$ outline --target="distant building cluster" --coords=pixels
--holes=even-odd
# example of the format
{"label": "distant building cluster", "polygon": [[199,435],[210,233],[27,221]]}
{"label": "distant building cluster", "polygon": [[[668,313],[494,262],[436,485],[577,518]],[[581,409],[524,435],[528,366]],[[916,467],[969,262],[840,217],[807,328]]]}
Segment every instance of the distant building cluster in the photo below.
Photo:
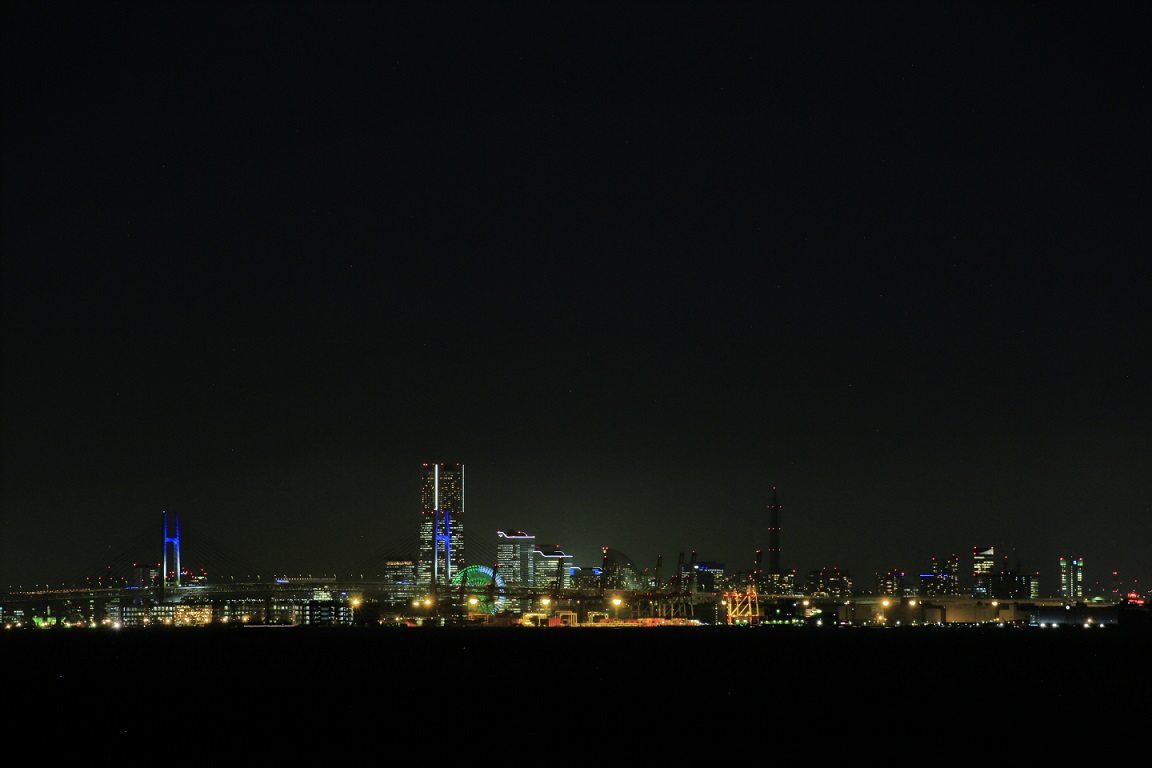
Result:
{"label": "distant building cluster", "polygon": [[[721,562],[680,559],[667,573],[638,567],[625,553],[604,546],[595,565],[581,566],[558,545],[539,545],[534,535],[514,527],[495,531],[495,561],[477,564],[466,549],[464,465],[426,462],[419,473],[420,518],[416,557],[390,559],[381,565],[371,587],[337,582],[335,577],[276,577],[267,589],[241,584],[239,595],[181,568],[179,520],[164,514],[164,556],[157,566],[133,566],[123,585],[124,593],[97,605],[93,597],[85,607],[56,605],[56,622],[78,620],[116,625],[238,623],[286,625],[338,625],[354,623],[358,608],[362,618],[383,605],[390,606],[397,621],[454,613],[461,616],[502,617],[515,622],[587,623],[628,613],[635,619],[654,621],[688,620],[699,610],[717,622],[722,611],[728,623],[735,617],[762,617],[760,605],[772,605],[777,620],[787,623],[835,611],[839,621],[856,620],[859,605],[873,606],[862,613],[866,622],[893,615],[915,623],[946,614],[930,606],[950,604],[952,616],[990,617],[992,605],[998,620],[1010,615],[1007,606],[1033,606],[1056,597],[1064,607],[1094,600],[1143,606],[1144,594],[1123,587],[1115,575],[1107,595],[1085,595],[1084,558],[1060,557],[1058,595],[1042,595],[1040,575],[1006,567],[991,546],[976,546],[967,565],[956,554],[932,559],[929,571],[911,577],[899,570],[875,575],[874,582],[861,586],[838,568],[820,568],[801,575],[782,569],[781,507],[774,487],[767,517],[768,549],[757,553],[753,570],[729,573]],[[0,605],[0,615],[8,624],[23,622],[22,610]]]}
{"label": "distant building cluster", "polygon": [[[1060,558],[1058,591],[1043,595],[1039,574],[1024,572],[998,560],[993,546],[974,546],[967,572],[956,554],[932,559],[930,571],[910,579],[904,572],[877,573],[874,583],[860,585],[851,575],[834,568],[812,570],[803,577],[782,568],[781,510],[777,489],[773,488],[766,521],[768,548],[758,552],[752,573],[726,573],[724,565],[714,561],[681,563],[669,575],[639,569],[624,553],[605,547],[598,564],[583,569],[558,547],[540,547],[532,534],[516,529],[498,531],[496,571],[508,585],[569,589],[575,584],[603,579],[606,587],[635,590],[665,587],[670,580],[682,586],[690,583],[697,592],[712,592],[753,587],[761,594],[845,598],[864,595],[947,597],[971,596],[977,598],[1013,600],[1052,597],[1076,600],[1085,599],[1084,558]],[[457,572],[468,562],[464,548],[464,465],[427,463],[422,466],[420,546],[414,576],[396,573],[399,582],[412,583],[417,590],[450,587]],[[1106,594],[1095,596],[1121,600],[1129,596],[1115,573]]]}

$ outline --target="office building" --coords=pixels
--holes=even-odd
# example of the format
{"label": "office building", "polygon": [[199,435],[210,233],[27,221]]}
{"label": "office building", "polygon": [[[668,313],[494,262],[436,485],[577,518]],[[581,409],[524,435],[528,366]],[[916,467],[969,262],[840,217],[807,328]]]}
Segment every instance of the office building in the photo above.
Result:
{"label": "office building", "polygon": [[817,597],[847,598],[853,596],[853,580],[847,573],[843,573],[834,567],[825,567],[818,570],[811,570],[806,578],[804,594]]}
{"label": "office building", "polygon": [[990,597],[999,600],[1027,600],[1035,597],[1032,574],[1023,573],[1012,571],[1004,571],[992,575],[990,582]]}
{"label": "office building", "polygon": [[415,599],[424,597],[423,591],[419,588],[417,577],[417,563],[413,559],[390,559],[384,564],[381,575],[382,580],[391,586],[393,602],[402,605],[408,605]]}
{"label": "office building", "polygon": [[1084,597],[1083,576],[1084,558],[1061,557],[1059,561],[1060,583],[1060,597],[1069,600],[1079,600]]}
{"label": "office building", "polygon": [[536,560],[534,567],[534,587],[557,590],[563,590],[571,588],[573,584],[573,572],[575,567],[573,557],[555,546],[545,548],[537,546],[534,553]]}
{"label": "office building", "polygon": [[990,546],[985,548],[979,547],[974,547],[973,552],[972,579],[972,588],[971,597],[986,598],[991,597],[991,579],[996,567],[994,547]]}
{"label": "office building", "polygon": [[534,557],[535,545],[535,536],[521,531],[509,531],[497,530],[497,570],[506,585],[510,586],[529,587],[533,586],[535,565]]}
{"label": "office building", "polygon": [[906,588],[905,581],[906,573],[902,571],[897,571],[893,570],[882,574],[877,574],[876,587],[876,592],[880,595],[899,597],[907,596],[908,592]]}
{"label": "office building", "polygon": [[431,592],[448,587],[454,574],[465,567],[464,532],[464,468],[462,464],[424,463],[421,470],[419,550],[417,564],[417,579],[419,586]]}
{"label": "office building", "polygon": [[632,559],[627,555],[619,550],[608,547],[602,547],[602,577],[599,587],[605,590],[641,590],[647,587],[644,578]]}
{"label": "office building", "polygon": [[920,574],[921,594],[930,597],[952,597],[960,595],[960,558],[954,554],[946,558],[940,559],[933,557],[931,563],[931,572]]}
{"label": "office building", "polygon": [[515,613],[525,613],[532,610],[532,601],[530,590],[534,584],[535,552],[535,537],[522,531],[507,531],[497,530],[497,572],[503,580],[508,598],[505,602],[505,609]]}
{"label": "office building", "polygon": [[693,592],[701,593],[715,593],[725,590],[725,569],[724,564],[717,561],[706,561],[695,564],[695,572],[691,581]]}

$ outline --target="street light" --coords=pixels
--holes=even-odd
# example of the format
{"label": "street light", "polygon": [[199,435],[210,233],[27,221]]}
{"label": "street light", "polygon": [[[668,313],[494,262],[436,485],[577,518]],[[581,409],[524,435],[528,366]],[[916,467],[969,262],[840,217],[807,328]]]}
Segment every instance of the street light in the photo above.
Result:
{"label": "street light", "polygon": [[433,599],[429,596],[422,599],[418,598],[413,599],[412,604],[414,611],[416,620],[418,624],[422,623],[425,618],[430,618],[431,610],[433,603]]}
{"label": "street light", "polygon": [[612,599],[613,611],[613,619],[619,621],[619,608],[622,603],[621,597],[616,597]]}

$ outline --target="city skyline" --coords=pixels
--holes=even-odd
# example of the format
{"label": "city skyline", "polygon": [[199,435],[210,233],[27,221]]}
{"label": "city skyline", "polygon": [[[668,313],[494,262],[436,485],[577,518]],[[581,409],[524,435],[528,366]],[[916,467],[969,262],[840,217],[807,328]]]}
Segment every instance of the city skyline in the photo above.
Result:
{"label": "city skyline", "polygon": [[[1061,554],[1051,568],[1023,569],[1017,552],[997,551],[995,544],[974,546],[963,555],[927,556],[925,565],[914,569],[896,568],[859,573],[831,564],[807,568],[793,566],[774,570],[771,548],[755,552],[750,565],[737,567],[694,550],[670,558],[660,554],[647,561],[608,544],[587,555],[558,543],[543,543],[530,528],[506,528],[467,535],[454,529],[449,536],[429,506],[411,526],[412,536],[388,536],[389,545],[347,554],[342,566],[301,573],[273,569],[260,573],[244,566],[244,557],[218,538],[194,533],[191,558],[180,565],[183,550],[180,515],[161,513],[162,532],[155,536],[162,553],[155,562],[148,560],[139,536],[127,545],[135,549],[119,551],[112,562],[86,561],[85,567],[42,582],[44,586],[64,588],[132,583],[133,571],[158,567],[157,573],[178,570],[186,577],[216,584],[248,580],[268,582],[280,578],[327,577],[377,581],[398,561],[411,560],[417,582],[444,581],[465,567],[498,567],[510,539],[530,539],[542,561],[561,553],[568,568],[590,571],[601,566],[607,551],[630,562],[638,577],[660,576],[661,583],[672,583],[679,568],[687,570],[696,565],[746,577],[756,573],[783,576],[789,587],[781,593],[803,594],[805,584],[818,575],[848,578],[856,595],[886,593],[886,584],[898,583],[915,595],[927,585],[926,576],[946,574],[957,581],[955,587],[961,595],[981,595],[977,583],[997,575],[1021,576],[1031,580],[1036,597],[1100,598],[1122,600],[1129,594],[1148,595],[1148,582],[1111,570],[1094,569],[1080,556]],[[423,482],[422,497],[448,501],[463,508],[463,465],[424,461],[419,467]],[[780,502],[775,492],[768,511],[766,536],[780,554]],[[1075,587],[1066,582],[1065,562],[1074,563]],[[445,496],[440,495],[440,468],[445,467]],[[9,590],[36,587],[35,583],[2,586]],[[462,553],[468,540],[479,559]],[[453,566],[445,571],[447,553],[451,553]],[[439,568],[432,568],[433,552]]]}
{"label": "city skyline", "polygon": [[306,573],[356,566],[346,558],[408,536],[421,503],[412,473],[428,460],[468,465],[467,532],[523,529],[586,560],[609,545],[647,567],[692,553],[739,571],[773,548],[767,509],[779,490],[781,567],[799,572],[833,566],[862,579],[990,545],[1050,583],[1060,556],[1084,558],[1089,581],[1152,579],[1152,507],[1147,490],[1152,451],[1149,189],[1148,48],[1129,6],[817,3],[453,4],[85,3],[17,2],[4,24],[0,261],[0,585],[47,582],[120,552],[132,531],[159,557],[157,518],[164,509],[249,559],[256,573]]}

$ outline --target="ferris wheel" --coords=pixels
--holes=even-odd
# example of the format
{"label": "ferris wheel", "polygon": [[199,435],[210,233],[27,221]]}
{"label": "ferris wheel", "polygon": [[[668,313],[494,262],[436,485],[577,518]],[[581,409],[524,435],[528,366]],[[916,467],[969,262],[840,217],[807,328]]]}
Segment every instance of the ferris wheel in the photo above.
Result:
{"label": "ferris wheel", "polygon": [[456,572],[450,581],[454,593],[462,598],[462,602],[471,612],[493,614],[503,610],[505,598],[505,585],[503,580],[491,567],[482,565],[470,565]]}

